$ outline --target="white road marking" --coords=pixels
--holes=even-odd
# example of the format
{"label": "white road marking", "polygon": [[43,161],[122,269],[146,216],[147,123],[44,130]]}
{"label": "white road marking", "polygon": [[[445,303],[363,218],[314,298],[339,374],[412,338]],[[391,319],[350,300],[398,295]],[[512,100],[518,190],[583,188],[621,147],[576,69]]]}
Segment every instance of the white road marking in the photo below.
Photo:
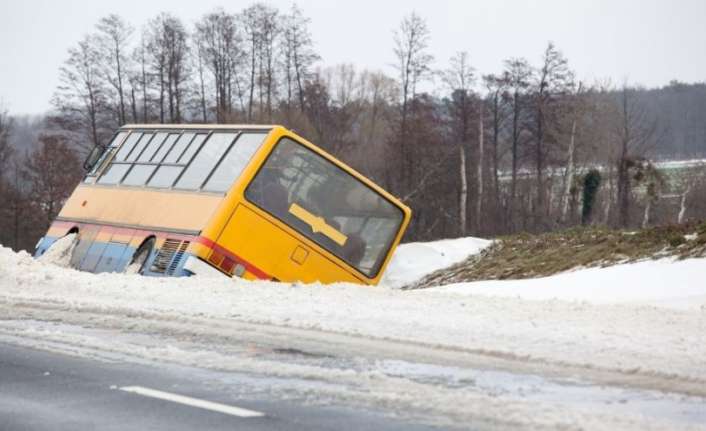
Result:
{"label": "white road marking", "polygon": [[189,397],[137,386],[130,386],[126,387],[121,387],[120,390],[145,396],[164,400],[209,410],[240,417],[263,417],[264,413],[246,409]]}

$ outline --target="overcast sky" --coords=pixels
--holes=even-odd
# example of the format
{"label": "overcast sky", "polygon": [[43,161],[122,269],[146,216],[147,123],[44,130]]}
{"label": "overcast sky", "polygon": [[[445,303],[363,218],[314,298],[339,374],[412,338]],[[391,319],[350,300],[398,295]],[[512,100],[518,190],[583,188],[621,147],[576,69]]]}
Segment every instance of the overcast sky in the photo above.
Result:
{"label": "overcast sky", "polygon": [[[565,54],[581,79],[609,78],[616,82],[628,81],[649,86],[661,86],[674,79],[690,82],[706,80],[706,0],[412,0],[401,1],[381,0],[297,0],[298,4],[312,21],[311,28],[317,49],[326,65],[348,62],[359,66],[393,73],[392,33],[404,15],[414,10],[427,20],[431,33],[430,51],[435,57],[435,67],[443,68],[454,53],[461,50],[469,51],[474,67],[483,74],[501,70],[503,58],[524,56],[536,64],[547,41],[552,40]],[[50,108],[49,100],[57,84],[59,67],[66,57],[66,51],[85,34],[92,31],[97,20],[108,13],[119,13],[138,28],[159,11],[170,11],[190,23],[219,5],[234,13],[249,5],[250,1],[214,0],[0,0],[0,103],[13,113],[38,113]],[[266,2],[284,11],[291,5],[292,0],[271,0]]]}

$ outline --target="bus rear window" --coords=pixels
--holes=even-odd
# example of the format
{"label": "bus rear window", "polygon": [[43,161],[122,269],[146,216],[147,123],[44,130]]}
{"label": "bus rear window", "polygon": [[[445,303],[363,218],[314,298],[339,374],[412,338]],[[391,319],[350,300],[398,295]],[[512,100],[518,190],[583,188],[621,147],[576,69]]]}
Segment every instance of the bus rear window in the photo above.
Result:
{"label": "bus rear window", "polygon": [[337,256],[371,278],[377,275],[400,228],[403,218],[402,210],[350,174],[308,148],[288,138],[283,138],[277,145],[246,190],[247,199]]}

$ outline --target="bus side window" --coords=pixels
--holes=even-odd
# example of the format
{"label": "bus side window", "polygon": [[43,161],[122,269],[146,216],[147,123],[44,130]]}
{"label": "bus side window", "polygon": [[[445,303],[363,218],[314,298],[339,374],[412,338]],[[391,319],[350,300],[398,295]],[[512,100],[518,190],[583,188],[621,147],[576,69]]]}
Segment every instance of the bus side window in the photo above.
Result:
{"label": "bus side window", "polygon": [[156,134],[145,149],[139,157],[137,161],[140,162],[150,162],[150,161],[154,155],[159,149],[167,136],[167,134],[161,132]]}
{"label": "bus side window", "polygon": [[239,177],[245,167],[255,153],[260,147],[266,135],[259,133],[241,133],[226,155],[216,168],[204,187],[205,191],[222,192],[227,191],[235,180]]}
{"label": "bus side window", "polygon": [[166,155],[162,163],[176,163],[177,161],[191,141],[194,139],[195,133],[183,133],[179,138]]}
{"label": "bus side window", "polygon": [[182,164],[188,164],[194,154],[200,147],[203,142],[207,136],[206,134],[200,134],[195,136],[193,140],[190,144],[183,152],[177,160],[175,160],[175,163]]}
{"label": "bus side window", "polygon": [[163,159],[166,154],[170,151],[172,147],[179,137],[179,134],[169,134],[167,138],[159,149],[154,155],[151,160],[151,162],[156,163],[160,163]]}
{"label": "bus side window", "polygon": [[231,144],[236,136],[236,133],[213,133],[195,156],[178,181],[175,187],[181,189],[192,190],[196,190],[200,189],[205,180],[215,165],[219,161]]}
{"label": "bus side window", "polygon": [[126,158],[126,161],[135,161],[140,155],[148,144],[152,139],[153,135],[152,133],[144,133],[133,149]]}
{"label": "bus side window", "polygon": [[137,132],[132,132],[128,137],[118,151],[115,158],[116,161],[125,161],[129,153],[130,153],[137,142],[142,135],[141,133]]}

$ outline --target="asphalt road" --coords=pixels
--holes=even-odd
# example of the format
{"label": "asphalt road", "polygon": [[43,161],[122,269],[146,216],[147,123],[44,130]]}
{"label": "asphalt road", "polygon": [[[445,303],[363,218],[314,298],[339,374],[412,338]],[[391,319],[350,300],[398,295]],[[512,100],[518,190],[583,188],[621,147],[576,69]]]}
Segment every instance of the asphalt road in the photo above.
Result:
{"label": "asphalt road", "polygon": [[403,422],[382,413],[344,408],[315,406],[283,400],[260,399],[237,396],[228,388],[238,385],[238,375],[229,375],[227,385],[210,383],[219,378],[219,374],[208,375],[190,368],[119,362],[109,362],[69,356],[0,343],[0,431],[46,430],[58,431],[93,430],[295,430],[420,430],[437,429]]}

